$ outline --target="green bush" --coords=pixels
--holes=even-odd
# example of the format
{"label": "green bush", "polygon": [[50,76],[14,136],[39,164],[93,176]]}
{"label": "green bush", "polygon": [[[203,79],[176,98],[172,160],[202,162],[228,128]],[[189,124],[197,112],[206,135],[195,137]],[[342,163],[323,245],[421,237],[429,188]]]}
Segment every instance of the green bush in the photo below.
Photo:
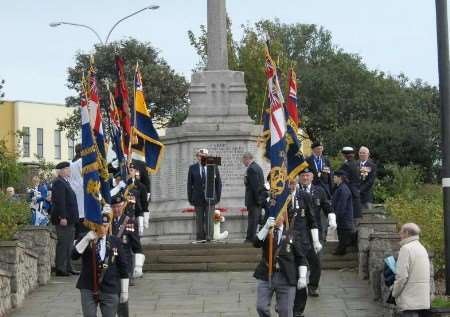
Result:
{"label": "green bush", "polygon": [[19,228],[30,223],[31,215],[30,209],[28,205],[25,201],[18,199],[13,199],[0,192],[0,240],[11,240]]}
{"label": "green bush", "polygon": [[419,167],[412,165],[403,167],[394,164],[390,165],[385,165],[383,172],[383,177],[377,177],[374,186],[374,199],[376,203],[384,203],[389,197],[394,197],[400,194],[404,194],[406,195],[413,194],[422,183],[423,175]]}
{"label": "green bush", "polygon": [[399,225],[410,222],[418,224],[422,231],[421,236],[421,240],[428,252],[434,254],[433,262],[437,271],[442,269],[445,263],[444,252],[444,237],[443,214],[443,205],[442,188],[437,185],[424,184],[419,186],[415,183],[406,184],[406,181],[414,181],[413,177],[406,180],[401,180],[401,182],[405,182],[402,193],[398,193],[394,196],[387,199],[385,203],[387,211],[391,215],[398,221]]}

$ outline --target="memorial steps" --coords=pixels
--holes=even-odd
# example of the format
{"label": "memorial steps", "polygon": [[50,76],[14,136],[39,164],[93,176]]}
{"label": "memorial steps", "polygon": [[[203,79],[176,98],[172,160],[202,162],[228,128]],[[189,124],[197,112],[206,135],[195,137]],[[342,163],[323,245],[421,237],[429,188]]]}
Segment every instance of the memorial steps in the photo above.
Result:
{"label": "memorial steps", "polygon": [[[144,272],[209,272],[232,271],[253,271],[260,260],[261,253],[261,249],[254,248],[251,244],[245,244],[240,240],[233,240],[225,242],[201,243],[196,244],[188,243],[173,243],[163,244],[155,243],[144,245],[144,252],[146,256],[144,267]],[[358,267],[357,253],[355,248],[351,249],[349,253],[344,256],[334,256],[330,253],[336,248],[336,243],[327,243],[327,245],[322,252],[322,268],[334,270],[345,269],[352,269]]]}

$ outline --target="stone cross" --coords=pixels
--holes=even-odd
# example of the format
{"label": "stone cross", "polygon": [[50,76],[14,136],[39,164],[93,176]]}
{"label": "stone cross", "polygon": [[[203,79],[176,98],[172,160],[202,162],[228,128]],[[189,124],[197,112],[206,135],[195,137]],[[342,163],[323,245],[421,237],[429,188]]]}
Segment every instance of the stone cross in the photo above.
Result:
{"label": "stone cross", "polygon": [[216,70],[228,70],[228,58],[227,41],[226,18],[226,9],[225,0],[207,0],[207,27],[208,49],[208,61],[207,70],[211,71]]}

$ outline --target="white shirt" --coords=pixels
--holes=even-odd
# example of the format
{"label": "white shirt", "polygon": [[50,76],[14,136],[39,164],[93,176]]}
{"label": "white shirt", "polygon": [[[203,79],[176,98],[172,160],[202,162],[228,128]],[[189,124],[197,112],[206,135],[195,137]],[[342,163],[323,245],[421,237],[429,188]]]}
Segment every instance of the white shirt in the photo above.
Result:
{"label": "white shirt", "polygon": [[99,254],[102,261],[105,259],[106,253],[106,236],[105,236],[101,238],[100,239],[100,254]]}
{"label": "white shirt", "polygon": [[70,185],[76,196],[79,218],[85,218],[84,205],[84,192],[83,187],[82,164],[82,160],[81,158],[76,161],[70,163],[71,176],[67,179]]}

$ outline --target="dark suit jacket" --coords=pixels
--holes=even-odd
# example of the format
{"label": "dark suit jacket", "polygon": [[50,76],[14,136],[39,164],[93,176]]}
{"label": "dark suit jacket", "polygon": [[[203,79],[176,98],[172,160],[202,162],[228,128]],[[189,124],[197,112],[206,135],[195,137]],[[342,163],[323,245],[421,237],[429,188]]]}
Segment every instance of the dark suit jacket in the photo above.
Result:
{"label": "dark suit jacket", "polygon": [[[143,253],[142,247],[138,233],[138,227],[135,223],[135,218],[129,217],[127,223],[124,223],[126,215],[122,214],[122,216],[116,222],[116,219],[113,219],[112,224],[112,235],[116,237],[122,241],[123,248],[125,253],[127,257],[131,257],[133,252],[135,254],[138,253]],[[120,236],[118,235],[122,227],[123,225],[125,228]]]}
{"label": "dark suit jacket", "polygon": [[295,206],[292,205],[292,199],[288,204],[288,214],[290,218],[290,226],[294,225],[294,230],[298,233],[298,237],[299,245],[303,254],[306,254],[310,250],[312,246],[312,242],[311,229],[318,228],[313,208],[311,195],[297,188],[295,195]]}
{"label": "dark suit jacket", "polygon": [[322,156],[322,168],[326,166],[326,167],[330,168],[330,174],[323,173],[322,172],[320,178],[318,175],[319,172],[314,161],[314,155],[310,155],[306,160],[309,166],[308,167],[312,172],[314,176],[313,183],[313,185],[320,186],[324,189],[330,200],[331,198],[333,186],[333,172],[331,169],[331,165],[330,161],[327,156]]}
{"label": "dark suit jacket", "polygon": [[[108,256],[108,267],[105,272],[101,283],[98,288],[101,292],[113,294],[119,294],[121,290],[120,278],[121,279],[129,278],[128,271],[128,263],[120,240],[113,236],[107,236],[106,251],[105,260]],[[93,279],[92,258],[95,254],[90,246],[88,246],[83,254],[79,254],[74,247],[72,253],[72,259],[75,260],[82,258],[82,263],[80,275],[76,287],[79,289],[84,289],[93,290]],[[117,255],[114,255],[114,250],[116,250]]]}
{"label": "dark suit jacket", "polygon": [[133,184],[133,179],[128,179],[127,184],[135,196],[136,200],[135,209],[135,217],[142,216],[143,216],[143,213],[148,211],[147,191],[145,185],[142,184],[139,180],[135,179],[134,182],[134,187],[129,185]]}
{"label": "dark suit jacket", "polygon": [[74,224],[78,223],[79,219],[78,208],[77,203],[76,196],[69,183],[63,178],[58,176],[53,182],[52,191],[52,204],[51,219],[53,224],[59,224],[60,219],[66,218],[69,224]]}
{"label": "dark suit jacket", "polygon": [[[376,176],[377,165],[376,167],[376,165],[370,158],[365,164],[364,166],[370,168],[370,172],[368,173],[367,177],[363,178],[362,174],[361,177],[361,182],[360,189],[361,203],[364,203],[373,202],[373,188]],[[361,167],[361,163],[359,160],[358,163]]]}
{"label": "dark suit jacket", "polygon": [[245,193],[245,206],[249,207],[258,206],[258,207],[262,206],[263,202],[265,198],[264,179],[264,174],[262,169],[256,162],[252,162],[248,167],[246,171],[246,175],[244,181],[246,190]]}
{"label": "dark suit jacket", "polygon": [[333,209],[336,215],[337,227],[339,229],[353,229],[353,207],[352,194],[347,184],[343,182],[336,188],[333,195],[332,204]]}
{"label": "dark suit jacket", "polygon": [[319,236],[320,240],[324,240],[322,235],[323,231],[321,216],[321,211],[326,216],[333,211],[331,205],[331,200],[327,196],[326,192],[321,186],[311,185],[310,193],[312,201],[313,212],[317,226],[319,230]]}
{"label": "dark suit jacket", "polygon": [[[298,233],[294,230],[287,232],[285,226],[280,244],[278,246],[276,239],[272,239],[273,245],[272,249],[273,253],[273,265],[272,272],[276,272],[276,263],[278,262],[280,268],[280,272],[284,274],[289,284],[293,286],[297,285],[298,277],[298,266],[303,265],[307,265],[305,254],[302,253],[301,248],[301,243],[298,239]],[[253,243],[256,248],[262,248],[262,257],[260,262],[255,270],[254,275],[256,279],[267,281],[268,279],[268,272],[269,242],[269,236],[267,236],[265,240],[261,241],[256,236]],[[275,255],[279,248],[279,252],[277,258]]]}
{"label": "dark suit jacket", "polygon": [[[204,206],[208,204],[205,198],[205,190],[206,180],[207,179],[203,180],[200,173],[200,164],[196,163],[189,167],[187,183],[187,188],[188,200],[191,205],[196,206]],[[215,178],[215,198],[214,202],[215,204],[219,202],[221,197],[221,193],[222,185],[219,171],[218,167],[214,170],[216,171]]]}

